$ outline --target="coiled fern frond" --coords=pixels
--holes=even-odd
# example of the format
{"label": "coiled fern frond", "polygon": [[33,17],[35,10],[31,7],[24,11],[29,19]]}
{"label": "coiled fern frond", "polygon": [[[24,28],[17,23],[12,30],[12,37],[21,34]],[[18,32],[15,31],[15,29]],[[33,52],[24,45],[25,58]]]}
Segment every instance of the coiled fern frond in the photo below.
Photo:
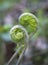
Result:
{"label": "coiled fern frond", "polygon": [[25,27],[29,34],[35,32],[37,30],[38,24],[38,20],[36,16],[30,13],[24,13],[20,15],[19,19],[19,23],[23,26]]}
{"label": "coiled fern frond", "polygon": [[[22,43],[24,43],[24,49],[22,51],[21,55],[20,55],[16,65],[19,65],[20,61],[21,60],[26,49],[26,47],[29,47],[30,46],[29,39],[30,41],[29,37],[31,37],[29,35],[36,32],[38,28],[38,19],[36,18],[37,17],[30,13],[25,13],[21,14],[21,16],[19,18],[19,24],[21,25],[16,25],[12,28],[11,28],[10,32],[10,36],[13,42],[17,43],[18,46],[18,43],[22,49]],[[20,49],[18,51],[17,49],[17,54],[15,51],[15,55],[14,53],[13,58],[12,56],[8,63],[8,65],[9,65],[11,61],[12,61],[15,56],[17,56],[18,52],[19,53]],[[19,44],[19,43],[20,43],[21,44]]]}
{"label": "coiled fern frond", "polygon": [[12,40],[16,43],[16,42],[20,43],[18,42],[23,42],[27,39],[29,38],[28,34],[26,30],[23,26],[19,25],[15,25],[10,31],[10,35]]}

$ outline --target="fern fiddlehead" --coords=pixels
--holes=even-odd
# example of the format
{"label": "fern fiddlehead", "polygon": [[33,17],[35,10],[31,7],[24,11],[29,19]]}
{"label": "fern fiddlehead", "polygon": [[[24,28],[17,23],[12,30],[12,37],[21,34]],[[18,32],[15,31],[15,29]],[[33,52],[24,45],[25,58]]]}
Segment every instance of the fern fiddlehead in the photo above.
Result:
{"label": "fern fiddlehead", "polygon": [[19,19],[19,23],[23,26],[25,27],[29,34],[35,32],[37,30],[38,24],[38,20],[36,16],[30,13],[24,13],[20,15]]}
{"label": "fern fiddlehead", "polygon": [[[21,14],[21,16],[19,18],[19,24],[21,25],[15,25],[10,31],[10,35],[13,42],[17,43],[17,46],[19,43],[21,47],[22,45],[20,44],[24,42],[25,43],[24,48],[25,48],[22,52],[18,60],[17,65],[18,65],[22,57],[25,50],[28,45],[29,47],[29,35],[32,33],[36,32],[38,24],[38,19],[36,18],[37,17],[30,13],[25,13]],[[20,48],[19,50],[16,54],[16,51],[15,54],[14,54],[12,58],[11,56],[11,58],[7,65],[9,65],[12,60],[16,55],[17,57],[18,52],[19,54]]]}
{"label": "fern fiddlehead", "polygon": [[19,25],[14,26],[10,31],[10,34],[11,38],[14,42],[18,42],[18,43],[25,39],[25,38],[28,39],[29,38],[28,34],[26,30],[23,26]]}
{"label": "fern fiddlehead", "polygon": [[[28,34],[26,30],[23,26],[19,25],[14,26],[13,28],[11,28],[10,32],[10,36],[13,42],[14,42],[18,45],[20,45],[19,50],[18,48],[17,52],[14,53],[14,54],[9,61],[7,65],[9,65],[15,56],[17,56],[17,55],[22,48],[22,43],[26,43],[28,44],[29,38]],[[24,51],[20,54],[23,55],[22,53],[26,50],[22,50]],[[19,62],[18,60],[17,65]],[[23,45],[25,46],[27,44]],[[19,58],[20,60],[20,57]]]}

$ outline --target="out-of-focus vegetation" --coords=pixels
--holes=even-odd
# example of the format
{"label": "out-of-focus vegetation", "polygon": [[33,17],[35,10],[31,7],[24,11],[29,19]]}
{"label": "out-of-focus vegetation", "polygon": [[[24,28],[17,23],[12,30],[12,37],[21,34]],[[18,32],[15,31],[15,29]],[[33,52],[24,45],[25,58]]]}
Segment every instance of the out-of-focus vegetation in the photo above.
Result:
{"label": "out-of-focus vegetation", "polygon": [[[21,13],[23,13],[23,12],[30,12],[36,15],[39,21],[39,31],[36,36],[34,37],[35,38],[34,41],[36,40],[37,44],[35,45],[35,47],[38,47],[39,46],[39,47],[42,47],[42,48],[45,47],[44,44],[47,45],[47,50],[48,50],[48,0],[0,0],[0,65],[3,65],[6,64],[8,61],[10,59],[14,52],[16,51],[14,49],[16,49],[16,45],[15,45],[16,44],[12,42],[9,35],[10,28],[13,27],[14,25],[18,24],[18,19]],[[42,65],[48,65],[48,53],[45,53],[46,54],[40,55],[41,56],[33,57],[33,62],[35,65],[39,64],[38,65],[41,65],[42,62]],[[42,40],[43,39],[45,41],[44,44],[40,44]],[[38,39],[41,39],[41,40],[38,40]],[[33,45],[34,45],[34,42],[33,42]],[[36,38],[37,38],[37,41]],[[38,61],[38,60],[40,60]],[[43,42],[42,42],[43,43]],[[42,50],[41,50],[42,51]],[[36,52],[37,53],[37,52]],[[38,63],[39,62],[39,63]],[[13,64],[13,63],[12,64]]]}

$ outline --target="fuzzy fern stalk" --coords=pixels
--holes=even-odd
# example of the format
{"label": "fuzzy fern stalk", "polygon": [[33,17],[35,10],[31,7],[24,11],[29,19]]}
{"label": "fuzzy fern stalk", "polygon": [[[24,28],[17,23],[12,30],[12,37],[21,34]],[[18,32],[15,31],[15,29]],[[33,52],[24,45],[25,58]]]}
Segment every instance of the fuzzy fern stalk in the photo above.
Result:
{"label": "fuzzy fern stalk", "polygon": [[23,26],[25,27],[29,34],[32,33],[36,32],[36,31],[38,27],[38,20],[36,16],[30,13],[24,13],[20,15],[19,19],[19,23]]}

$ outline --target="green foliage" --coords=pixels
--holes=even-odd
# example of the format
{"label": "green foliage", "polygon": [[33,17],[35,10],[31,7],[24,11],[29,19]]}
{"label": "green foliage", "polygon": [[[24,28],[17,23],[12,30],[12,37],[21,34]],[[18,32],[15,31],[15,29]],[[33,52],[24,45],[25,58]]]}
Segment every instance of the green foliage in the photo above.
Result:
{"label": "green foliage", "polygon": [[[3,40],[9,42],[7,41],[11,41],[9,34],[9,31],[12,26],[6,25],[2,26],[1,24],[0,27],[0,39],[1,37],[0,41],[3,41]],[[3,42],[0,42],[1,43]]]}

